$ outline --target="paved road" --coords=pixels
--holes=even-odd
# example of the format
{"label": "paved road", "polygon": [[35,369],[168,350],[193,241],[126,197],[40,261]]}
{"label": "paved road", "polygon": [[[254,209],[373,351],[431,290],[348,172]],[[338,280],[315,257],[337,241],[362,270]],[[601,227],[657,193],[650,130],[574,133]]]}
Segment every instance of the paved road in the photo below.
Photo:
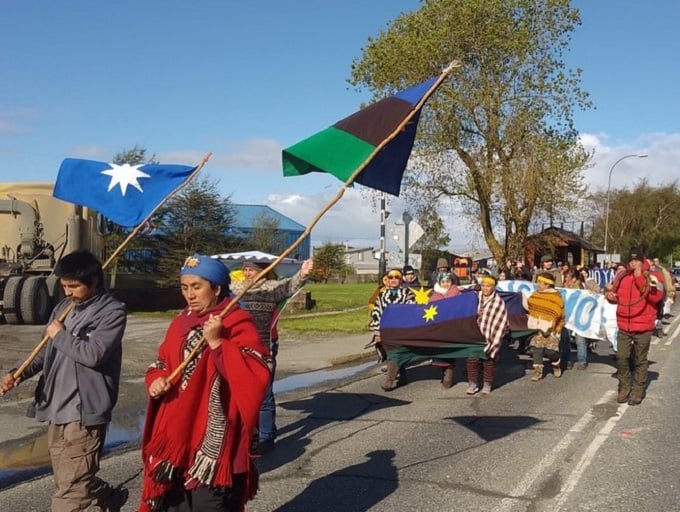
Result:
{"label": "paved road", "polygon": [[[527,376],[528,358],[510,349],[503,351],[496,389],[487,397],[466,397],[464,382],[446,391],[438,384],[439,372],[428,365],[409,369],[411,383],[388,394],[379,390],[380,378],[374,366],[345,379],[285,393],[279,396],[280,442],[274,452],[259,461],[262,475],[260,493],[247,510],[251,512],[344,511],[482,511],[502,512],[662,510],[680,510],[677,501],[680,472],[680,445],[677,441],[677,426],[680,419],[680,358],[678,354],[680,315],[667,326],[670,335],[652,342],[649,394],[641,406],[618,405],[615,401],[616,380],[611,377],[613,370],[611,354],[607,347],[599,346],[587,371],[567,371],[561,379],[548,378],[533,384]],[[41,478],[0,491],[0,510],[46,511],[52,484],[50,478]],[[106,458],[103,475],[114,483],[125,483],[132,492],[124,511],[135,511],[139,494],[139,451],[133,450]],[[457,378],[462,379],[462,365],[458,365]]]}
{"label": "paved road", "polygon": [[[137,447],[142,427],[147,397],[143,384],[143,376],[147,367],[155,358],[158,345],[162,340],[169,320],[150,319],[142,315],[130,315],[123,343],[123,361],[119,401],[114,413],[114,420],[107,439],[110,449],[124,450]],[[49,470],[49,461],[45,439],[46,428],[24,414],[30,402],[37,377],[0,398],[0,489]],[[289,334],[283,337],[278,359],[276,388],[288,390],[327,379],[338,371],[338,378],[348,375],[347,370],[324,372],[325,368],[338,368],[344,364],[372,356],[372,351],[363,349],[368,339],[368,335],[294,337]],[[0,325],[0,374],[8,371],[24,360],[42,337],[42,326],[29,326]]]}

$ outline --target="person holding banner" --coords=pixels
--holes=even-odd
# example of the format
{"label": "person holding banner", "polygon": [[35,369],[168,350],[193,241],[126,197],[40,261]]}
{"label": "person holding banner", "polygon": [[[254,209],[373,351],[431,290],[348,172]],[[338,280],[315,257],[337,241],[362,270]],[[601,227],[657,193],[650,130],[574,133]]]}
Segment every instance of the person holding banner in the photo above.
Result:
{"label": "person holding banner", "polygon": [[[649,362],[647,357],[657,317],[657,307],[663,299],[663,276],[650,270],[650,265],[640,248],[632,248],[629,254],[627,269],[617,272],[612,284],[607,287],[605,297],[611,303],[617,305],[616,314],[618,327],[616,361],[618,370],[617,374],[619,381],[617,402],[634,406],[640,404],[644,397],[647,380]],[[631,357],[633,361],[634,376],[631,371]]]}
{"label": "person holding banner", "polygon": [[[434,286],[433,291],[428,302],[433,302],[450,297],[460,296],[461,290],[457,285],[453,284],[453,277],[451,273],[446,272],[439,274],[437,282]],[[442,378],[441,382],[443,387],[447,389],[451,388],[455,382],[455,360],[445,360],[435,358],[432,362],[433,366],[438,367],[442,369]]]}
{"label": "person holding banner", "polygon": [[422,287],[418,277],[414,268],[410,265],[405,265],[403,268],[403,281],[402,285],[407,288],[411,288],[418,289]]}
{"label": "person holding banner", "polygon": [[[578,370],[585,370],[588,366],[588,346],[598,340],[584,337],[576,332],[570,332],[570,336],[573,337],[576,347],[577,356],[575,368]],[[567,272],[565,280],[565,288],[570,289],[578,289],[587,290],[594,293],[599,293],[599,287],[597,292],[593,291],[592,282],[589,289],[586,283],[588,274],[587,271],[583,275],[583,269],[579,270],[572,266]],[[572,367],[572,362],[569,360],[567,364],[569,369]],[[568,351],[570,356],[571,350]]]}
{"label": "person holding banner", "polygon": [[[399,269],[390,269],[384,279],[385,287],[378,295],[372,309],[369,324],[369,328],[373,333],[373,337],[376,349],[381,358],[381,362],[386,360],[387,355],[382,345],[380,337],[380,322],[384,311],[391,304],[414,304],[416,300],[414,292],[409,288],[404,287],[402,283],[402,275]],[[398,385],[407,383],[405,367],[398,367],[395,362],[387,361],[386,369],[387,373],[385,383],[381,386],[383,390],[388,391],[395,389]]]}
{"label": "person holding banner", "polygon": [[561,269],[557,268],[553,268],[554,259],[552,255],[545,255],[540,258],[541,266],[535,274],[534,273],[533,282],[538,282],[538,276],[542,273],[547,273],[551,274],[554,283],[553,285],[557,287],[562,287],[563,283],[562,274]]}
{"label": "person holding banner", "polygon": [[[180,271],[180,287],[187,306],[171,323],[158,352],[158,358],[147,370],[145,381],[150,398],[142,439],[142,459],[144,472],[140,512],[217,510],[225,512],[240,512],[257,491],[258,475],[254,462],[255,433],[260,409],[270,377],[270,355],[260,338],[252,316],[235,304],[225,311],[230,302],[228,271],[222,263],[205,255],[195,254],[186,260]],[[196,346],[201,347],[197,356],[189,361],[174,384],[170,378]]]}
{"label": "person holding banner", "polygon": [[468,387],[465,394],[474,395],[479,391],[479,368],[482,367],[483,383],[481,390],[481,395],[487,395],[491,392],[495,375],[495,361],[504,336],[509,330],[509,324],[507,310],[504,300],[496,293],[496,277],[487,274],[481,277],[480,291],[478,293],[477,322],[486,342],[484,350],[488,357],[483,360],[471,357],[466,359],[466,367],[468,379]]}
{"label": "person holding banner", "polygon": [[[45,331],[50,340],[17,378],[13,377],[15,370],[4,376],[0,384],[0,396],[15,387],[22,381],[42,372],[36,391],[35,414],[37,420],[47,422],[47,441],[56,487],[51,504],[51,511],[58,512],[122,506],[127,498],[127,489],[114,488],[97,476],[108,425],[112,419],[112,411],[117,402],[122,360],[122,340],[126,324],[126,311],[124,306],[105,290],[102,265],[94,255],[85,250],[78,250],[61,258],[55,269],[65,293],[65,298],[55,307]],[[62,314],[72,307],[62,320]]]}
{"label": "person holding banner", "polygon": [[582,285],[583,288],[594,293],[601,293],[602,290],[595,279],[591,277],[587,267],[584,267],[579,270],[580,273]]}
{"label": "person holding banner", "polygon": [[537,276],[537,283],[538,289],[529,296],[524,305],[528,313],[527,327],[538,331],[531,337],[530,344],[533,361],[533,371],[530,379],[535,382],[540,381],[544,375],[543,357],[547,357],[551,363],[554,378],[561,378],[560,336],[565,323],[565,308],[563,299],[559,291],[555,289],[555,278],[551,272],[540,272]]}

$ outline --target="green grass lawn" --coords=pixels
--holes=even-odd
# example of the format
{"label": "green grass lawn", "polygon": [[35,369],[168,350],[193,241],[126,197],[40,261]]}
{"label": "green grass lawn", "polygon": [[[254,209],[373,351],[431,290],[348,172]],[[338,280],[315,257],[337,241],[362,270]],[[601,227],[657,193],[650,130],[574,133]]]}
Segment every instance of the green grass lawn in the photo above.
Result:
{"label": "green grass lawn", "polygon": [[295,315],[334,311],[341,311],[361,307],[367,307],[369,299],[378,286],[374,283],[344,284],[335,284],[312,283],[305,285],[304,290],[312,293],[312,299],[316,300],[316,305],[314,309],[310,311],[295,311],[287,310],[286,315]]}
{"label": "green grass lawn", "polygon": [[[376,283],[342,284],[331,284],[313,283],[305,286],[304,290],[312,293],[312,297],[316,302],[315,308],[310,311],[298,311],[287,310],[279,321],[280,332],[285,335],[285,331],[293,331],[299,333],[324,332],[355,333],[367,332],[368,317],[369,313],[368,304],[370,298],[376,289]],[[335,314],[317,315],[328,312],[338,312]]]}
{"label": "green grass lawn", "polygon": [[[312,283],[305,285],[304,290],[312,292],[312,297],[316,302],[315,308],[310,311],[302,310],[293,310],[288,306],[279,321],[279,329],[283,335],[287,331],[299,333],[326,332],[351,333],[368,332],[367,327],[369,316],[368,301],[378,286],[374,283],[344,284],[330,284]],[[135,313],[149,318],[166,318],[171,319],[179,313],[176,309],[171,311]],[[338,312],[334,314],[317,314]]]}
{"label": "green grass lawn", "polygon": [[279,331],[284,337],[287,332],[294,332],[299,334],[303,334],[319,332],[332,332],[349,334],[356,333],[368,333],[368,309],[359,310],[322,316],[302,317],[282,317],[279,321]]}

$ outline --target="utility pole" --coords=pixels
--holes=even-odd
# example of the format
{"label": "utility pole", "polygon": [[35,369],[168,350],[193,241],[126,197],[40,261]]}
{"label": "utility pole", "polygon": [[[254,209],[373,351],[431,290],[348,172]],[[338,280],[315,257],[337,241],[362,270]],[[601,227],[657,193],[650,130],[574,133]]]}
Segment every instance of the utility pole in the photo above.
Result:
{"label": "utility pole", "polygon": [[386,272],[385,235],[385,225],[388,214],[386,211],[386,193],[381,191],[380,208],[380,248],[379,269],[378,282],[381,283],[382,278]]}
{"label": "utility pole", "polygon": [[413,218],[408,212],[404,211],[402,217],[404,224],[405,231],[404,238],[404,265],[409,265],[409,225]]}

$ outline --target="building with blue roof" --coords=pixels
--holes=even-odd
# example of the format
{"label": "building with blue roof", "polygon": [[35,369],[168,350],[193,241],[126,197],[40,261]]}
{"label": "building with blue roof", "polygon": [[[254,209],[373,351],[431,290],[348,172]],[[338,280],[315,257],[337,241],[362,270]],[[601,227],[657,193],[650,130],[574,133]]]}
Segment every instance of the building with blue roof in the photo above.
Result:
{"label": "building with blue roof", "polygon": [[[233,204],[234,216],[234,224],[230,231],[230,234],[246,239],[258,225],[258,221],[264,217],[274,219],[278,224],[278,229],[282,235],[284,245],[286,248],[293,244],[304,232],[306,227],[266,205]],[[300,244],[289,256],[296,259],[303,260],[307,259],[311,257],[311,239],[308,235]]]}

